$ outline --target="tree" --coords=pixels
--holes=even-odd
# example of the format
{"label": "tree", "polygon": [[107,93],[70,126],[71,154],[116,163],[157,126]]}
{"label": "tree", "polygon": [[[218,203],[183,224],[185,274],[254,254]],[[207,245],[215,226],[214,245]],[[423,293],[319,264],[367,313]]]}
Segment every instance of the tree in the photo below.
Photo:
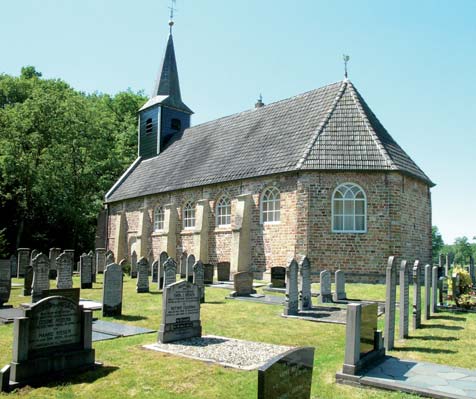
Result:
{"label": "tree", "polygon": [[439,231],[437,226],[432,226],[432,253],[433,263],[438,263],[438,258],[440,253],[444,246],[444,242],[441,234]]}
{"label": "tree", "polygon": [[455,251],[455,263],[461,265],[465,265],[469,262],[469,257],[473,254],[473,250],[469,241],[467,237],[463,236],[464,237],[459,237],[455,239],[454,247]]}

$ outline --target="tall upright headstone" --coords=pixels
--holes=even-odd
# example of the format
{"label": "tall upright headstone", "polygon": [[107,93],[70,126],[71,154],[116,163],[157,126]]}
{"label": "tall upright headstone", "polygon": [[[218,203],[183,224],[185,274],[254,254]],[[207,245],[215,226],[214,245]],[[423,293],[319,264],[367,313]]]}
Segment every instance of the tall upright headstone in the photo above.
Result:
{"label": "tall upright headstone", "polygon": [[11,268],[10,259],[6,260],[0,260],[0,308],[3,307],[4,303],[8,302],[10,296],[11,288]]}
{"label": "tall upright headstone", "polygon": [[449,252],[446,256],[445,271],[445,276],[449,276],[450,275],[449,271],[451,267],[451,255]]}
{"label": "tall upright headstone", "polygon": [[421,327],[421,278],[420,280],[421,273],[421,269],[419,260],[415,260],[413,268],[413,325],[413,329],[415,330]]}
{"label": "tall upright headstone", "polygon": [[62,249],[58,248],[50,248],[49,252],[50,268],[49,274],[49,278],[53,280],[56,279],[57,275],[57,270],[56,259],[60,254]]}
{"label": "tall upright headstone", "polygon": [[73,278],[72,280],[73,272],[73,262],[70,256],[64,252],[56,258],[57,272],[56,287],[59,289],[69,289],[73,287]]}
{"label": "tall upright headstone", "polygon": [[42,291],[50,288],[49,281],[49,260],[47,256],[41,253],[39,253],[32,261],[33,272],[32,293],[32,302],[34,303],[42,299]]}
{"label": "tall upright headstone", "polygon": [[270,268],[271,276],[271,288],[280,288],[285,289],[286,285],[286,279],[285,281],[286,272],[286,268],[281,266],[275,266]]}
{"label": "tall upright headstone", "polygon": [[200,299],[200,303],[204,303],[205,301],[205,295],[204,274],[204,270],[203,263],[199,260],[194,264],[193,269],[193,284],[197,285],[199,289]]}
{"label": "tall upright headstone", "polygon": [[16,255],[11,255],[10,259],[11,273],[11,277],[16,277],[17,275],[17,259]]}
{"label": "tall upright headstone", "polygon": [[312,310],[311,283],[311,267],[309,259],[305,256],[300,263],[299,266],[301,278],[300,280],[299,305],[299,310]]}
{"label": "tall upright headstone", "polygon": [[159,264],[159,263],[158,259],[152,262],[152,283],[158,283]]}
{"label": "tall upright headstone", "polygon": [[184,252],[181,254],[180,261],[180,278],[184,279],[185,277],[186,279],[187,261],[187,254],[188,253]]}
{"label": "tall upright headstone", "polygon": [[115,263],[115,257],[112,251],[107,251],[105,257],[105,267],[110,264]]}
{"label": "tall upright headstone", "polygon": [[439,267],[441,271],[442,274],[444,274],[445,262],[445,255],[441,253],[439,255]]}
{"label": "tall upright headstone", "polygon": [[432,270],[432,285],[431,306],[431,313],[435,314],[436,312],[437,314],[438,302],[438,267],[433,265]]}
{"label": "tall upright headstone", "polygon": [[298,287],[298,263],[293,258],[286,270],[286,282],[287,280],[286,289],[286,296],[283,315],[297,315],[298,313],[299,298]]}
{"label": "tall upright headstone", "polygon": [[131,252],[131,269],[130,274],[131,278],[137,278],[138,268],[137,258],[137,254],[135,250]]}
{"label": "tall upright headstone", "polygon": [[343,271],[338,269],[335,273],[335,291],[333,295],[333,300],[336,301],[342,300],[346,299],[345,282],[345,275]]}
{"label": "tall upright headstone", "polygon": [[148,261],[145,257],[141,257],[137,263],[137,284],[136,289],[137,293],[144,293],[149,292],[149,282],[148,278],[149,266]]}
{"label": "tall upright headstone", "polygon": [[162,321],[158,333],[159,342],[166,343],[194,337],[201,337],[202,331],[200,317],[200,296],[198,286],[187,281],[180,281],[164,287],[162,314]]}
{"label": "tall upright headstone", "polygon": [[33,273],[33,267],[29,265],[25,268],[24,273],[24,279],[23,296],[30,296],[32,291]]}
{"label": "tall upright headstone", "polygon": [[476,285],[476,273],[474,257],[471,255],[469,259],[469,270],[473,286],[474,285]]}
{"label": "tall upright headstone", "polygon": [[80,279],[81,289],[91,289],[92,287],[92,258],[91,256],[84,253],[80,256]]}
{"label": "tall upright headstone", "polygon": [[171,258],[169,258],[163,263],[163,267],[162,265],[164,271],[163,276],[164,282],[163,280],[163,285],[166,286],[170,285],[176,282],[177,266],[175,260]]}
{"label": "tall upright headstone", "polygon": [[395,312],[396,290],[396,274],[395,257],[393,256],[389,256],[386,271],[386,291],[385,314],[384,339],[384,343],[386,350],[390,350],[394,348],[395,328]]}
{"label": "tall upright headstone", "polygon": [[195,257],[193,254],[189,254],[187,258],[187,259],[186,280],[191,283],[193,283],[193,266],[195,263],[196,262]]}
{"label": "tall upright headstone", "polygon": [[213,284],[214,272],[214,265],[212,264],[204,264],[204,284]]}
{"label": "tall upright headstone", "polygon": [[92,282],[95,283],[96,283],[97,270],[96,261],[96,257],[93,250],[92,252],[92,250],[88,252],[88,256],[92,257],[91,258],[92,264]]}
{"label": "tall upright headstone", "polygon": [[320,273],[320,291],[319,302],[322,303],[330,303],[332,302],[331,281],[331,275],[329,271],[325,270]]}
{"label": "tall upright headstone", "polygon": [[104,271],[103,294],[102,314],[104,317],[113,316],[120,316],[122,313],[123,282],[123,274],[121,266],[115,263],[108,265]]}
{"label": "tall upright headstone", "polygon": [[220,281],[229,281],[230,279],[230,262],[219,262],[217,265],[217,280]]}
{"label": "tall upright headstone", "polygon": [[25,275],[25,271],[26,269],[29,265],[30,253],[30,249],[28,248],[19,248],[17,251],[18,264],[17,271],[17,278],[23,277]]}
{"label": "tall upright headstone", "polygon": [[399,325],[399,338],[404,339],[408,337],[409,331],[409,275],[408,271],[409,271],[408,265],[406,260],[402,260],[400,268],[399,280],[400,286],[400,299],[399,308],[400,312]]}
{"label": "tall upright headstone", "polygon": [[75,264],[75,251],[71,249],[66,249],[63,251],[67,254],[66,255],[70,257],[73,270],[74,270]]}
{"label": "tall upright headstone", "polygon": [[431,295],[431,267],[428,263],[425,267],[424,271],[425,297],[424,317],[425,321],[430,319],[430,301]]}
{"label": "tall upright headstone", "polygon": [[159,272],[158,277],[159,289],[163,289],[164,283],[164,275],[165,269],[164,265],[165,263],[168,259],[169,258],[167,252],[163,251],[162,251],[159,256]]}
{"label": "tall upright headstone", "polygon": [[96,248],[95,254],[96,256],[96,263],[97,273],[103,273],[105,269],[106,257],[106,249],[104,248]]}

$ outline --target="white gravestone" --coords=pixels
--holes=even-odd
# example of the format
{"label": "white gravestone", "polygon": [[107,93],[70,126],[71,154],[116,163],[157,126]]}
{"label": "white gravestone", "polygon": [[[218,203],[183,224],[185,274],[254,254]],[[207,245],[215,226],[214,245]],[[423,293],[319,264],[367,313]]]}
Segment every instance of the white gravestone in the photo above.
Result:
{"label": "white gravestone", "polygon": [[335,273],[335,291],[333,295],[334,302],[335,301],[344,300],[346,299],[345,284],[345,275],[343,271],[338,269]]}
{"label": "white gravestone", "polygon": [[286,269],[286,297],[283,315],[298,315],[298,305],[299,300],[298,285],[298,264],[293,258],[289,265]]}
{"label": "white gravestone", "polygon": [[320,273],[320,291],[319,302],[322,303],[330,303],[332,302],[331,281],[331,275],[329,271],[325,270]]}

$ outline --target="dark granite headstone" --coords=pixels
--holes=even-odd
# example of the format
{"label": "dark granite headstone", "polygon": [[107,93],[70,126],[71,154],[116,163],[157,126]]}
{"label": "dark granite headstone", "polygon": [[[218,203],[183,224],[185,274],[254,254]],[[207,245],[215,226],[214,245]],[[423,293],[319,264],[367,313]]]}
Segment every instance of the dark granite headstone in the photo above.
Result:
{"label": "dark granite headstone", "polygon": [[120,316],[122,313],[123,280],[122,267],[114,263],[107,266],[104,272],[103,295],[103,300],[102,313],[104,317],[113,316]]}
{"label": "dark granite headstone", "polygon": [[234,291],[230,295],[231,297],[244,296],[249,296],[256,293],[256,290],[253,289],[253,272],[239,272],[234,274],[233,280],[234,284]]}
{"label": "dark granite headstone", "polygon": [[29,296],[31,295],[33,276],[33,269],[31,266],[27,266],[24,270],[24,279],[23,296]]}
{"label": "dark granite headstone", "polygon": [[144,257],[141,257],[137,263],[137,279],[136,292],[139,293],[145,293],[149,292],[149,282],[148,278],[149,266],[148,260]]}
{"label": "dark granite headstone", "polygon": [[164,283],[164,265],[165,263],[168,259],[169,258],[167,252],[163,251],[162,251],[159,256],[159,273],[158,277],[159,289],[163,289]]}
{"label": "dark granite headstone", "polygon": [[219,262],[217,265],[217,280],[220,281],[230,281],[230,262]]}
{"label": "dark granite headstone", "polygon": [[286,267],[276,266],[275,267],[271,267],[271,284],[272,288],[285,288],[286,286],[285,278],[286,274]]}
{"label": "dark granite headstone", "polygon": [[196,260],[194,255],[193,254],[189,254],[187,258],[186,278],[187,281],[191,283],[193,283],[193,265],[195,264]]}
{"label": "dark granite headstone", "polygon": [[187,258],[187,253],[185,252],[183,252],[180,258],[180,278],[184,279],[185,277],[186,279]]}
{"label": "dark granite headstone", "polygon": [[95,283],[96,283],[97,270],[96,263],[96,257],[93,251],[92,250],[88,252],[88,256],[92,257],[91,258],[92,264],[92,282]]}
{"label": "dark granite headstone", "polygon": [[0,260],[0,308],[9,300],[11,289],[11,268],[10,259],[6,259],[4,260]]}
{"label": "dark granite headstone", "polygon": [[30,255],[30,249],[28,248],[19,248],[17,252],[18,254],[17,278],[23,277],[25,274],[26,269],[29,265]]}
{"label": "dark granite headstone", "polygon": [[42,299],[53,296],[59,296],[71,299],[73,301],[77,304],[79,304],[80,298],[80,289],[78,288],[71,288],[67,289],[53,289],[43,290],[42,295]]}
{"label": "dark granite headstone", "polygon": [[80,258],[80,275],[81,289],[91,289],[92,287],[92,258],[91,256],[84,253],[83,253]]}
{"label": "dark granite headstone", "polygon": [[200,303],[204,303],[205,301],[205,296],[204,275],[204,268],[202,262],[199,260],[194,264],[193,269],[193,284],[197,285],[199,289],[200,295]]}
{"label": "dark granite headstone", "polygon": [[17,275],[17,257],[14,255],[13,254],[10,258],[11,272],[11,277],[16,277]]}
{"label": "dark granite headstone", "polygon": [[95,254],[96,258],[96,265],[97,273],[103,273],[105,268],[106,257],[105,252],[106,254],[106,249],[104,248],[96,248]]}
{"label": "dark granite headstone", "polygon": [[309,399],[311,395],[312,376],[314,357],[314,347],[305,347],[301,348],[292,349],[274,358],[258,369],[258,399],[288,398],[297,399]]}
{"label": "dark granite headstone", "polygon": [[197,286],[187,281],[179,281],[164,288],[163,300],[162,319],[158,336],[159,342],[166,343],[188,338],[197,337],[201,337],[200,306],[200,294]]}
{"label": "dark granite headstone", "polygon": [[159,262],[158,260],[154,260],[152,264],[152,283],[156,283],[158,282]]}
{"label": "dark granite headstone", "polygon": [[204,284],[213,284],[214,270],[214,265],[212,264],[204,264]]}

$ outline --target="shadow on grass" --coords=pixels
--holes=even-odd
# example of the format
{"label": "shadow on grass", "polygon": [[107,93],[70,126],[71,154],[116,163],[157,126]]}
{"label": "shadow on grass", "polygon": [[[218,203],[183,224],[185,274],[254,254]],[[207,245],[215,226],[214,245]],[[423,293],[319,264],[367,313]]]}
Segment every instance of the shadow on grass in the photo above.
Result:
{"label": "shadow on grass", "polygon": [[145,320],[147,317],[135,315],[120,315],[122,316],[118,316],[112,317],[116,320],[133,321]]}
{"label": "shadow on grass", "polygon": [[224,301],[206,301],[205,304],[223,304],[227,302]]}
{"label": "shadow on grass", "polygon": [[395,348],[394,350],[402,352],[416,352],[431,353],[438,354],[436,353],[443,354],[454,354],[458,353],[458,351],[447,349],[440,349],[424,347],[402,347],[400,348]]}
{"label": "shadow on grass", "polygon": [[162,292],[156,291],[149,291],[148,294],[153,295],[162,295]]}
{"label": "shadow on grass", "polygon": [[442,316],[431,316],[431,319],[442,320],[459,321],[466,321],[466,317],[447,316],[440,315]]}
{"label": "shadow on grass", "polygon": [[460,326],[450,326],[442,324],[422,324],[422,328],[425,329],[438,329],[455,331],[456,330],[463,330],[464,328]]}
{"label": "shadow on grass", "polygon": [[453,337],[446,337],[428,336],[411,336],[406,338],[407,339],[414,340],[433,341],[455,341],[459,340],[459,338]]}

